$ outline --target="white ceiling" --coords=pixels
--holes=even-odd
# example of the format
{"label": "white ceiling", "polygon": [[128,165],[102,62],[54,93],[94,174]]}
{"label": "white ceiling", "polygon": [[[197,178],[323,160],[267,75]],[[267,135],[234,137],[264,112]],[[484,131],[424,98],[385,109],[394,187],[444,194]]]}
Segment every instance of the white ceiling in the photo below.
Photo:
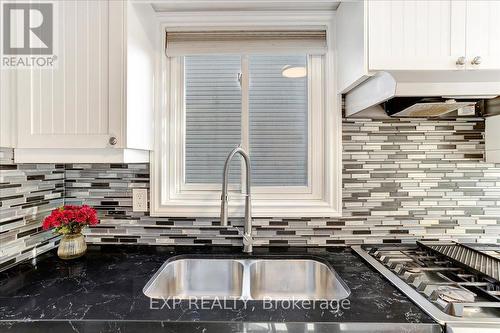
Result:
{"label": "white ceiling", "polygon": [[255,11],[264,10],[303,11],[313,11],[336,10],[341,1],[327,0],[134,0],[137,2],[146,2],[151,3],[154,9],[158,12],[171,12],[194,11]]}

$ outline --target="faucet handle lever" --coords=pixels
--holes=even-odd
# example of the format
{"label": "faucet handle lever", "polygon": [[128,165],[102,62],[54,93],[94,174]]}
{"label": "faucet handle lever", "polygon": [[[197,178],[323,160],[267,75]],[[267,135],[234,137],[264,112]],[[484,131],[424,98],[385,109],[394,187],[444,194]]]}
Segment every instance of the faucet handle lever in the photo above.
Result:
{"label": "faucet handle lever", "polygon": [[253,242],[254,244],[253,238],[251,234],[245,233],[243,236],[243,243],[244,247],[243,251],[246,253],[251,253],[253,249]]}

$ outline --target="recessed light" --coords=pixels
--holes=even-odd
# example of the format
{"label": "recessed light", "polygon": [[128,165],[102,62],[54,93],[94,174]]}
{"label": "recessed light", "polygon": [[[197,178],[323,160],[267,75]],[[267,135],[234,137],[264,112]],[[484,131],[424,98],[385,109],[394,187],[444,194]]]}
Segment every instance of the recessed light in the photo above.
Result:
{"label": "recessed light", "polygon": [[297,66],[287,65],[283,67],[281,72],[283,77],[292,78],[301,78],[307,76],[307,70],[306,68],[302,66]]}

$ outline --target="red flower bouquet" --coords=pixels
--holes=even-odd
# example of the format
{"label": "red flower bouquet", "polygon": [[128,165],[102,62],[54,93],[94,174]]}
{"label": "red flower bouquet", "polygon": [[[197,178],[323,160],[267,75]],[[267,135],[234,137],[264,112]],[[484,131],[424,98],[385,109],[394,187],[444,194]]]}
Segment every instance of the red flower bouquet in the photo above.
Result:
{"label": "red flower bouquet", "polygon": [[53,210],[51,214],[44,219],[43,224],[43,229],[46,230],[53,228],[55,232],[65,235],[74,234],[79,234],[82,228],[88,225],[95,225],[99,223],[97,216],[96,210],[87,205],[77,206],[66,205],[57,209]]}

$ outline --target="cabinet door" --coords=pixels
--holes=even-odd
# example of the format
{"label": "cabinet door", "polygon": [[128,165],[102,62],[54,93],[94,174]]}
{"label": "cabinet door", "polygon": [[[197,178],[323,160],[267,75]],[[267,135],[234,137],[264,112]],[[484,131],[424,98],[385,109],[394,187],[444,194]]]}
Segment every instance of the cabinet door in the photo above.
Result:
{"label": "cabinet door", "polygon": [[[467,69],[496,69],[500,70],[500,1],[496,0],[492,0],[480,1],[476,0],[472,1],[468,0],[467,5]],[[475,58],[479,60],[479,64],[472,63]]]}
{"label": "cabinet door", "polygon": [[110,88],[110,75],[119,61],[109,58],[113,51],[110,45],[110,4],[114,1],[91,0],[87,1],[70,0],[54,2],[54,37],[56,41],[54,51],[57,57],[55,68],[21,69],[17,71],[18,148],[100,148],[109,147],[110,137],[116,137],[119,144],[122,136],[121,109],[116,107],[116,94],[109,91],[117,87]]}
{"label": "cabinet door", "polygon": [[446,1],[373,1],[368,1],[368,34],[369,70],[450,70],[463,69],[465,66],[457,66],[456,62],[459,57],[465,57],[465,1],[450,0]]}

